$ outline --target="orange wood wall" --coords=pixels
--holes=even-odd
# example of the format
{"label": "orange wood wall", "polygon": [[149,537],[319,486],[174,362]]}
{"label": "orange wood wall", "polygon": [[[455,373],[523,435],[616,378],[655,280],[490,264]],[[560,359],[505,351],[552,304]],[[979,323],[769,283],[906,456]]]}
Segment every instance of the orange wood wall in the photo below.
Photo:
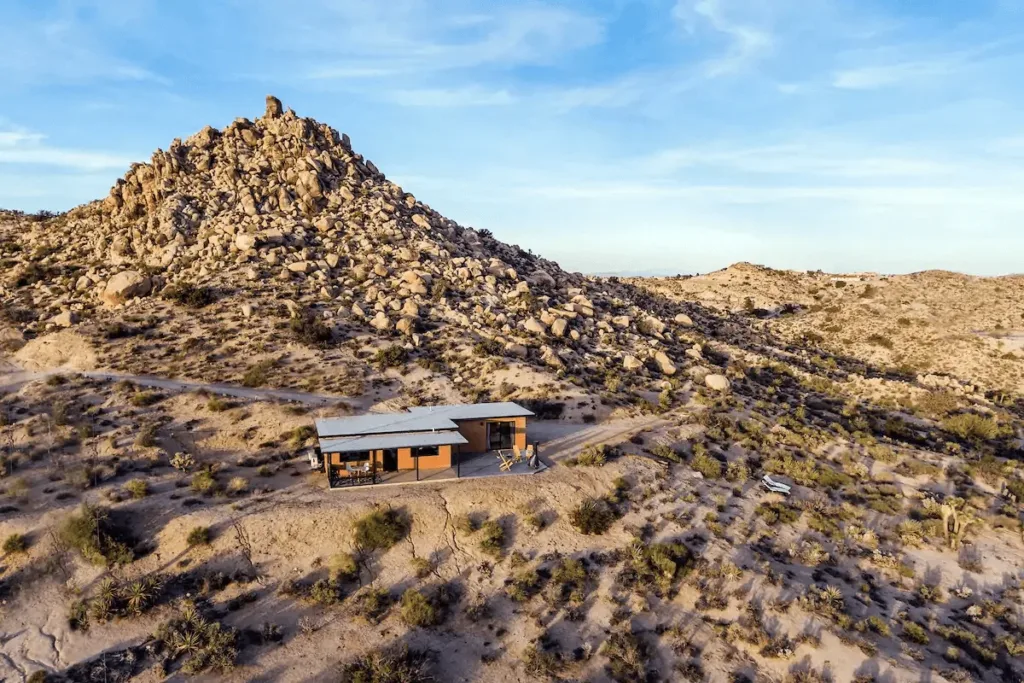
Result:
{"label": "orange wood wall", "polygon": [[527,445],[527,417],[518,417],[516,418],[500,418],[485,420],[457,421],[460,433],[470,442],[461,446],[463,453],[482,453],[488,451],[487,428],[487,423],[513,422],[515,425],[514,444],[521,449],[525,449]]}

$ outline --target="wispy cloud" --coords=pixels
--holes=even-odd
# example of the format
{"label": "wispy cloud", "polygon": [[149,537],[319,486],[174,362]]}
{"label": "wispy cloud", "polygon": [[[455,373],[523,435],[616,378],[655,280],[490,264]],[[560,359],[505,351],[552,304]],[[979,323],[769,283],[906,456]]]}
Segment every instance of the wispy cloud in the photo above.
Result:
{"label": "wispy cloud", "polygon": [[896,86],[912,81],[916,82],[950,75],[963,66],[951,61],[935,61],[933,62],[910,62],[855,68],[838,71],[833,75],[832,84],[835,88],[855,90],[870,90]]}
{"label": "wispy cloud", "polygon": [[45,135],[21,129],[10,130],[0,130],[0,165],[26,165],[49,166],[87,171],[96,171],[110,169],[127,169],[132,160],[124,156],[102,152],[55,147],[44,144]]}
{"label": "wispy cloud", "polygon": [[401,106],[442,108],[447,107],[476,107],[509,105],[516,101],[516,97],[507,90],[489,90],[477,87],[466,87],[457,89],[431,88],[403,89],[386,92],[384,98]]}
{"label": "wispy cloud", "polygon": [[678,0],[673,10],[674,17],[682,23],[687,32],[694,34],[703,24],[723,36],[728,41],[724,53],[707,60],[702,67],[704,74],[710,78],[738,72],[769,51],[773,44],[773,35],[766,29],[731,19],[729,9],[722,0]]}

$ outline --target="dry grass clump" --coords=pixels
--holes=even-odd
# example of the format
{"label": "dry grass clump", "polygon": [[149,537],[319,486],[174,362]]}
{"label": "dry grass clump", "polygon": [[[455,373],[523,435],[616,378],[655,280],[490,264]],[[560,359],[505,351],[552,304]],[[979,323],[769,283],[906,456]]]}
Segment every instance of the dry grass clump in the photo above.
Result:
{"label": "dry grass clump", "polygon": [[4,540],[2,548],[4,553],[9,554],[23,553],[28,549],[29,545],[28,539],[25,535],[18,533],[12,533]]}
{"label": "dry grass clump", "polygon": [[201,546],[209,544],[211,539],[211,532],[208,526],[196,526],[190,530],[186,538],[187,546],[192,547]]}
{"label": "dry grass clump", "polygon": [[203,286],[198,286],[190,282],[182,282],[171,286],[165,289],[162,293],[162,297],[177,304],[191,308],[202,308],[212,303],[216,300],[216,294],[211,288]]}

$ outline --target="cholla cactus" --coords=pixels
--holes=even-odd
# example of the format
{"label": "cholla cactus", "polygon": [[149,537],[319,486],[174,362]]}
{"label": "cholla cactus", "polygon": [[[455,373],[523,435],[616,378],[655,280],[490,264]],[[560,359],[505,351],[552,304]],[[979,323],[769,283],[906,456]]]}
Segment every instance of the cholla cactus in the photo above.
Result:
{"label": "cholla cactus", "polygon": [[179,452],[174,454],[170,461],[171,466],[185,474],[195,466],[195,460],[193,456],[184,452]]}

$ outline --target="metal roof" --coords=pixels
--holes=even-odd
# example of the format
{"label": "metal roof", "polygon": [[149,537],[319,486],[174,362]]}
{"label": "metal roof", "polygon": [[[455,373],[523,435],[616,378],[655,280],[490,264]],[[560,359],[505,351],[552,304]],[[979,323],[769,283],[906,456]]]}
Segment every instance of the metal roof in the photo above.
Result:
{"label": "metal roof", "polygon": [[343,453],[398,448],[406,448],[462,444],[469,443],[458,431],[444,431],[442,432],[428,432],[398,433],[374,435],[320,439],[320,448],[322,453]]}
{"label": "metal roof", "polygon": [[407,432],[426,432],[458,429],[456,424],[442,415],[405,412],[401,413],[369,414],[353,417],[316,419],[315,424],[319,438]]}
{"label": "metal roof", "polygon": [[414,407],[409,409],[410,413],[417,415],[432,415],[453,420],[479,420],[496,418],[529,417],[535,416],[533,412],[513,402],[493,402],[487,403],[456,405],[428,406]]}

